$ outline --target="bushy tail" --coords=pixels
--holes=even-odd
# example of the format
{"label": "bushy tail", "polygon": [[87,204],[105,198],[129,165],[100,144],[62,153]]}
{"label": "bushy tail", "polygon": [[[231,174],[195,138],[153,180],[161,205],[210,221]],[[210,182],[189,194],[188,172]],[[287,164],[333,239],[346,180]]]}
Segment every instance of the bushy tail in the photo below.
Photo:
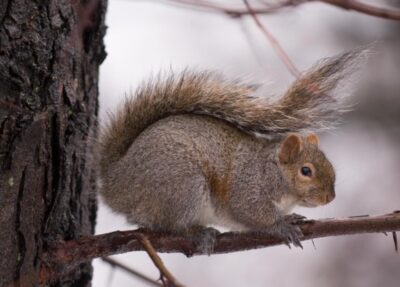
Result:
{"label": "bushy tail", "polygon": [[257,97],[253,86],[225,80],[218,75],[207,72],[190,72],[186,71],[178,75],[170,75],[162,80],[162,76],[151,80],[138,89],[134,97],[127,98],[120,109],[112,115],[108,123],[102,130],[100,137],[100,168],[102,173],[106,171],[109,165],[119,160],[126,152],[136,137],[151,124],[170,115],[188,113],[203,114],[208,115],[228,121],[244,131],[261,135],[276,137],[282,136],[290,132],[301,132],[307,130],[313,131],[330,128],[336,123],[342,112],[346,111],[346,105],[342,102],[343,97],[333,92],[343,80],[354,71],[354,67],[366,53],[365,49],[360,49],[329,58],[321,61],[298,79],[294,83],[283,96],[275,100]]}

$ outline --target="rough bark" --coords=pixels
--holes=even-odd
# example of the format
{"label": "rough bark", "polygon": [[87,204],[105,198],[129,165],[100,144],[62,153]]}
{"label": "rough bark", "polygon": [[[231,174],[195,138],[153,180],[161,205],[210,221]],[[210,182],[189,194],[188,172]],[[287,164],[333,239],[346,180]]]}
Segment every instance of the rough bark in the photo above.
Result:
{"label": "rough bark", "polygon": [[[98,67],[106,56],[102,40],[105,32],[104,17],[107,0],[72,1],[68,0],[35,1],[31,0],[1,0],[0,5],[0,228],[0,286],[37,286],[39,281],[42,253],[47,250],[47,242],[54,240],[68,240],[93,233],[96,213],[95,178],[92,153],[97,129],[98,91]],[[51,285],[54,286],[89,286],[92,272],[90,263],[82,263]]]}

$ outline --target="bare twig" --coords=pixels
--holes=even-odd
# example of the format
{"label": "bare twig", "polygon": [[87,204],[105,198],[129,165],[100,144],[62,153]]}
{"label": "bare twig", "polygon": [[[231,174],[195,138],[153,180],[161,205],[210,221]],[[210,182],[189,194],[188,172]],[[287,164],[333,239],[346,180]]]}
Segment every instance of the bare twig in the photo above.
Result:
{"label": "bare twig", "polygon": [[142,245],[145,250],[148,254],[151,259],[160,272],[162,281],[165,282],[164,278],[166,278],[167,282],[166,286],[181,287],[183,287],[183,285],[177,281],[173,275],[169,271],[166,267],[149,240],[146,236],[142,234],[138,234],[137,237],[139,241]]}
{"label": "bare twig", "polygon": [[[254,9],[254,13],[259,14],[268,14],[278,12],[284,8],[297,6],[298,5],[311,2],[321,2],[338,7],[343,9],[350,10],[376,17],[392,20],[400,21],[400,9],[392,7],[390,8],[380,7],[355,0],[287,0],[272,4],[265,7],[258,7]],[[234,8],[216,3],[211,1],[202,1],[180,0],[170,0],[168,1],[184,5],[184,7],[199,8],[208,11],[213,11],[226,14],[233,17],[239,17],[251,14],[248,9],[238,8]]]}
{"label": "bare twig", "polygon": [[376,17],[393,20],[400,21],[400,9],[379,7],[369,4],[363,3],[359,1],[353,0],[310,0],[313,1],[318,1],[333,5],[344,9],[356,11],[361,13],[370,15]]}
{"label": "bare twig", "polygon": [[[250,14],[250,11],[247,9],[231,7],[232,6],[223,5],[210,1],[186,0],[168,0],[171,2],[181,5],[184,7],[194,8],[198,8],[204,11],[209,11],[213,12],[222,13],[232,17],[239,17]],[[280,10],[285,7],[294,6],[296,1],[290,0],[281,1],[273,4],[266,4],[262,7],[253,8],[257,14],[267,14],[276,12]]]}
{"label": "bare twig", "polygon": [[392,232],[393,239],[395,248],[395,251],[398,252],[398,245],[397,236],[396,232]]}
{"label": "bare twig", "polygon": [[[56,271],[58,266],[67,264],[71,266],[90,260],[94,258],[106,256],[145,249],[143,245],[138,239],[138,236],[144,235],[152,242],[152,246],[159,252],[178,252],[183,253],[188,256],[198,255],[202,254],[198,249],[196,244],[193,240],[182,235],[175,235],[165,234],[138,229],[130,231],[118,231],[100,235],[90,236],[85,236],[78,239],[62,242],[49,242],[50,246],[46,254],[43,255],[44,264],[42,264],[41,278],[43,282],[51,280],[56,276],[61,276]],[[343,219],[311,220],[300,223],[299,225],[304,235],[301,241],[330,236],[346,235],[364,233],[378,233],[400,231],[400,210],[389,214],[378,216],[359,217]],[[281,240],[265,234],[255,233],[235,233],[229,232],[218,235],[213,253],[225,253],[266,247],[284,244]]]}
{"label": "bare twig", "polygon": [[400,20],[400,9],[378,7],[355,0],[283,0],[274,4],[268,4],[264,3],[262,7],[253,8],[248,0],[243,0],[246,9],[238,8],[233,8],[229,6],[218,4],[212,1],[196,0],[168,0],[171,2],[185,5],[186,6],[200,8],[227,14],[234,17],[240,17],[244,15],[250,15],[254,20],[257,25],[270,42],[278,55],[293,76],[297,78],[300,76],[300,73],[287,54],[276,39],[261,21],[257,15],[260,14],[273,13],[285,7],[294,6],[305,3],[318,1],[348,10],[352,10],[373,16],[394,20]]}
{"label": "bare twig", "polygon": [[315,243],[313,239],[311,239],[311,240],[314,250],[317,250]]}
{"label": "bare twig", "polygon": [[114,267],[116,267],[127,272],[132,275],[142,280],[143,281],[148,283],[154,286],[163,286],[162,284],[154,280],[139,272],[120,262],[109,257],[102,257],[101,259],[105,262],[109,264]]}
{"label": "bare twig", "polygon": [[256,13],[250,5],[248,0],[243,0],[245,4],[246,7],[250,13],[256,24],[267,38],[269,40],[273,47],[276,52],[293,76],[297,78],[300,76],[300,73],[276,39],[263,24],[258,17]]}

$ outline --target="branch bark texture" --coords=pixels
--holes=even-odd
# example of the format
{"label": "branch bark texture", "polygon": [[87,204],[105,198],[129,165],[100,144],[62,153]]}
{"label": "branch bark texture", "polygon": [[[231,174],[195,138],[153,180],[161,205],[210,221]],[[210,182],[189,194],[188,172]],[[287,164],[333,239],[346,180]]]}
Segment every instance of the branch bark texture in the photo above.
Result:
{"label": "branch bark texture", "polygon": [[[94,258],[140,250],[144,250],[143,246],[138,239],[143,235],[148,238],[157,251],[169,253],[176,252],[182,253],[188,256],[199,255],[203,254],[197,248],[195,242],[183,236],[163,234],[138,229],[130,231],[118,231],[110,233],[93,236],[85,236],[78,239],[62,242],[55,242],[44,257],[47,266],[61,266],[66,264],[71,265],[82,263]],[[302,240],[306,240],[331,236],[358,234],[361,233],[371,233],[394,232],[400,230],[400,210],[390,214],[375,216],[360,216],[341,219],[309,220],[299,223],[304,235]],[[282,241],[265,234],[257,233],[235,233],[229,232],[218,235],[213,254],[226,253],[268,247],[283,244]],[[50,280],[54,274],[54,270],[44,268],[44,278]]]}

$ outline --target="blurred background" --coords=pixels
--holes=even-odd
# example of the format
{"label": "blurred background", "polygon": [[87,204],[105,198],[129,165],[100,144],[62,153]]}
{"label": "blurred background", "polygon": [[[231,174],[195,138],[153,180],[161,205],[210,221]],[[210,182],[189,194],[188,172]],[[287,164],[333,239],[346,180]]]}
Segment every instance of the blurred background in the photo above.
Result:
{"label": "blurred background", "polygon": [[[387,213],[400,208],[400,22],[390,21],[340,9],[324,4],[312,2],[260,17],[265,25],[274,35],[295,64],[301,70],[307,69],[320,58],[334,55],[346,50],[374,42],[375,46],[365,71],[355,84],[353,102],[357,103],[354,111],[348,114],[340,128],[332,132],[321,135],[322,148],[333,163],[337,171],[336,199],[328,205],[314,209],[296,208],[295,212],[311,218],[344,217],[354,215]],[[229,77],[241,77],[265,84],[266,95],[282,93],[294,79],[273,50],[270,43],[255,25],[251,17],[232,18],[220,13],[207,12],[183,8],[165,1],[109,0],[107,20],[108,30],[105,40],[108,56],[101,68],[100,79],[100,121],[105,122],[107,111],[112,110],[150,74],[169,69],[178,70],[189,67],[219,70]],[[400,254],[395,253],[391,235],[367,234],[314,240],[316,250],[310,241],[304,242],[304,249],[289,249],[284,246],[228,254],[188,258],[180,254],[161,254],[163,261],[178,280],[188,286],[352,286],[356,287],[380,286],[391,287],[400,286]],[[140,280],[97,259],[94,263],[94,274],[93,287],[115,286],[148,286]],[[126,223],[124,218],[114,214],[100,201],[96,234],[135,228]],[[144,252],[136,252],[112,257],[157,280],[159,272]],[[221,1],[229,5],[241,5],[241,1]],[[398,1],[386,1],[392,5],[400,5]],[[381,5],[385,1],[369,1]]]}

